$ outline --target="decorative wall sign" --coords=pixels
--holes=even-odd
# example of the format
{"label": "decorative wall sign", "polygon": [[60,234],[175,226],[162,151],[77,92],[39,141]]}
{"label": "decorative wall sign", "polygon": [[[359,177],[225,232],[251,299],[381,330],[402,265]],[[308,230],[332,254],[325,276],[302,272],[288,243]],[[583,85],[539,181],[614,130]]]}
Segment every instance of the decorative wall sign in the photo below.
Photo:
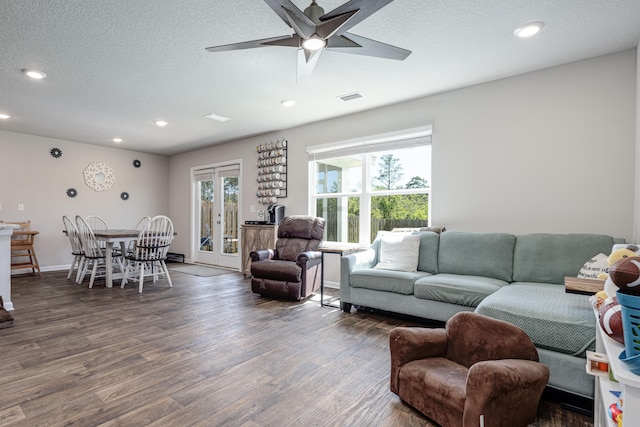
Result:
{"label": "decorative wall sign", "polygon": [[74,188],[68,188],[66,192],[67,196],[71,198],[75,198],[78,194],[77,190]]}
{"label": "decorative wall sign", "polygon": [[120,196],[122,200],[128,200],[130,196],[129,197],[129,193],[125,192],[122,192]]}
{"label": "decorative wall sign", "polygon": [[133,161],[133,166],[137,168],[139,168],[141,165],[141,161],[136,159],[136,160]]}
{"label": "decorative wall sign", "polygon": [[60,158],[62,155],[62,150],[54,147],[50,151],[51,156],[55,158]]}
{"label": "decorative wall sign", "polygon": [[258,159],[257,163],[258,171],[258,190],[256,194],[259,197],[258,202],[265,205],[277,203],[278,198],[282,198],[287,197],[287,140],[279,140],[279,141],[260,144],[256,149],[258,153]]}
{"label": "decorative wall sign", "polygon": [[105,191],[109,190],[115,181],[115,176],[112,169],[104,163],[98,162],[91,162],[84,171],[85,184],[96,191]]}

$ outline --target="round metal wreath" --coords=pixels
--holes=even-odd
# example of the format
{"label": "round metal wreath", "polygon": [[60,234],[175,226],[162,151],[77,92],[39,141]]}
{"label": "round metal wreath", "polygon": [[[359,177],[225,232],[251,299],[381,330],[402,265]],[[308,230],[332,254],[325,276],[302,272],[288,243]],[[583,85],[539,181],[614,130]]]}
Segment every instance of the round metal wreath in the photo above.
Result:
{"label": "round metal wreath", "polygon": [[137,168],[139,168],[141,165],[141,161],[136,159],[136,160],[133,161],[133,166]]}
{"label": "round metal wreath", "polygon": [[125,192],[122,192],[120,196],[122,200],[128,200],[130,196],[129,197],[129,193]]}
{"label": "round metal wreath", "polygon": [[54,147],[50,151],[51,156],[55,158],[60,158],[62,155],[62,150]]}
{"label": "round metal wreath", "polygon": [[71,198],[75,198],[78,194],[77,190],[74,188],[68,188],[66,192],[67,196]]}
{"label": "round metal wreath", "polygon": [[115,176],[112,169],[104,163],[98,162],[91,162],[84,171],[85,184],[96,191],[105,191],[109,190],[115,181]]}

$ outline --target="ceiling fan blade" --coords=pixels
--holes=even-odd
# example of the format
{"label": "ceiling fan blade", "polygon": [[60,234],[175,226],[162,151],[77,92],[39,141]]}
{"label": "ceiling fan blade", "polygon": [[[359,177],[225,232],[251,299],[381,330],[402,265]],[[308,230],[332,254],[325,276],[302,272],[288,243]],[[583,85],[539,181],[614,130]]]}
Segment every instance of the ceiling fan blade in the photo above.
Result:
{"label": "ceiling fan blade", "polygon": [[411,51],[353,34],[346,33],[340,36],[335,36],[327,40],[327,48],[333,51],[377,57],[389,59],[402,60],[406,59],[411,53]]}
{"label": "ceiling fan blade", "polygon": [[393,1],[394,0],[351,0],[319,18],[322,22],[336,17],[352,11],[359,10],[359,12],[349,20],[340,28],[337,34],[342,34]]}
{"label": "ceiling fan blade", "polygon": [[288,13],[296,17],[298,20],[303,22],[310,26],[315,27],[315,23],[309,18],[296,6],[289,0],[264,0],[267,5],[283,20],[286,24],[295,29],[290,23]]}
{"label": "ceiling fan blade", "polygon": [[326,39],[332,36],[338,32],[350,19],[359,13],[358,9],[325,21],[317,26],[317,34]]}
{"label": "ceiling fan blade", "polygon": [[263,39],[243,42],[211,47],[207,47],[206,50],[210,52],[215,52],[246,49],[257,48],[273,45],[284,46],[292,46],[299,47],[299,37],[294,40],[294,36],[290,35],[283,36]]}
{"label": "ceiling fan blade", "polygon": [[297,73],[297,84],[303,83],[308,80],[311,75],[314,68],[317,63],[323,49],[315,51],[308,51],[302,48],[298,50]]}

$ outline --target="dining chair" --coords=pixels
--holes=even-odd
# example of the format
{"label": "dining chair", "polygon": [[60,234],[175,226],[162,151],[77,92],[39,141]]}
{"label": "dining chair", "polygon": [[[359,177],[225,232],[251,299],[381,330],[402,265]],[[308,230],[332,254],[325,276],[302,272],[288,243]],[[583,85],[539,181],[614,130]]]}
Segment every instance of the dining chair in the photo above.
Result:
{"label": "dining chair", "polygon": [[[125,273],[121,283],[121,288],[124,288],[128,281],[138,281],[138,292],[142,293],[143,285],[145,277],[151,277],[154,284],[160,276],[165,277],[172,288],[172,282],[165,262],[169,248],[172,242],[174,234],[172,221],[166,216],[160,215],[152,218],[147,227],[141,230],[138,239],[134,241],[132,251],[125,256],[126,262]],[[133,275],[137,272],[137,276]]]}
{"label": "dining chair", "polygon": [[73,259],[69,269],[67,279],[71,278],[74,268],[76,271],[76,277],[75,281],[78,283],[84,261],[84,253],[78,229],[75,223],[67,216],[63,214],[63,222],[66,232],[71,244]]}
{"label": "dining chair", "polygon": [[139,221],[136,226],[135,229],[138,230],[142,230],[148,226],[151,220],[151,217],[149,216],[143,216]]}
{"label": "dining chair", "polygon": [[109,227],[104,219],[96,215],[89,215],[84,218],[84,219],[87,224],[91,229],[92,230],[109,230]]}
{"label": "dining chair", "polygon": [[10,247],[11,253],[11,269],[20,269],[31,268],[33,274],[37,273],[41,277],[41,273],[34,246],[35,236],[38,232],[32,232],[30,220],[22,222],[8,222],[8,223],[17,225],[19,228],[15,228],[11,237]]}
{"label": "dining chair", "polygon": [[[87,273],[91,267],[91,274],[89,288],[92,288],[95,280],[97,278],[106,276],[105,259],[106,261],[106,242],[100,241],[96,238],[93,231],[86,221],[81,216],[77,215],[75,219],[83,249],[85,259],[78,283],[82,283]],[[124,271],[123,265],[121,261],[114,263],[119,267],[121,271]]]}

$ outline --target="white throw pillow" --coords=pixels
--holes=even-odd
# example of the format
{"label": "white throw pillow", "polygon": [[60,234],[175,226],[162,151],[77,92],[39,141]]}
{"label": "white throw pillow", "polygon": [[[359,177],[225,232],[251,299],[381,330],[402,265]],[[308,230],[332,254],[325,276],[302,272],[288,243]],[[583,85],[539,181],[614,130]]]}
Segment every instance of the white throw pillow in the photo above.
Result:
{"label": "white throw pillow", "polygon": [[381,236],[381,243],[379,261],[374,268],[379,269],[413,272],[417,271],[419,256],[420,234],[392,233],[388,233]]}
{"label": "white throw pillow", "polygon": [[579,272],[577,276],[579,278],[584,278],[597,279],[600,273],[608,273],[609,268],[608,261],[608,256],[602,253],[599,253],[585,263]]}

